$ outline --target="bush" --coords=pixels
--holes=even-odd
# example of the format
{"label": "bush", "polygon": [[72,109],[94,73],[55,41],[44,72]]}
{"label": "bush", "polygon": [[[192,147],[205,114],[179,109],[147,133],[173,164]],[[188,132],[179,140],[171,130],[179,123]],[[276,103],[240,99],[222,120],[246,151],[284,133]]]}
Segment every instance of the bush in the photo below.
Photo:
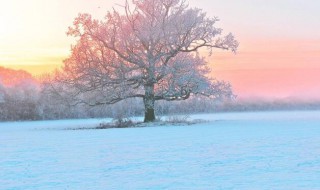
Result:
{"label": "bush", "polygon": [[188,119],[191,117],[188,115],[174,115],[172,116],[168,116],[165,121],[167,123],[171,124],[175,124],[188,123],[189,121]]}
{"label": "bush", "polygon": [[118,128],[126,128],[133,127],[137,124],[134,122],[129,118],[122,118],[120,119],[114,119],[112,122],[108,123],[100,123],[98,127],[97,128],[97,129],[101,129]]}

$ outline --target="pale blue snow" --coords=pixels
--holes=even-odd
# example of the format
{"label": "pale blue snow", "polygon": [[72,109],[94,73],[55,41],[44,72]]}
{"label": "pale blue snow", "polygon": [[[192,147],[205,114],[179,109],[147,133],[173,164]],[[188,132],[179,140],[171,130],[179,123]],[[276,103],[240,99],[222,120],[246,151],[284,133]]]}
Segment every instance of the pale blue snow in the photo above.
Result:
{"label": "pale blue snow", "polygon": [[320,111],[311,111],[309,112],[276,112],[236,113],[193,115],[192,118],[209,120],[209,122],[188,126],[174,126],[97,130],[62,130],[66,128],[92,127],[103,121],[98,119],[53,121],[0,123],[0,189],[26,190],[64,189],[184,189],[230,189],[238,190],[257,189],[261,190],[278,189],[306,189],[311,190],[320,189]]}

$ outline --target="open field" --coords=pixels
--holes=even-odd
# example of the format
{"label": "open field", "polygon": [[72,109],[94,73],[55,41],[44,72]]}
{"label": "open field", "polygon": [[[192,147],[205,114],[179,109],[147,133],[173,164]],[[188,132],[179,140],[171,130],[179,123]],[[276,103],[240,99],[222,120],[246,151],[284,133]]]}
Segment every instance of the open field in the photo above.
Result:
{"label": "open field", "polygon": [[170,189],[233,189],[238,190],[257,189],[261,190],[278,189],[306,189],[311,190],[320,189],[320,111],[288,112],[229,113],[192,115],[191,118],[208,120],[208,122],[185,126],[160,126],[137,128],[94,130],[63,130],[72,128],[93,127],[106,120],[100,119],[27,122],[10,122],[0,123],[0,189],[42,189]]}

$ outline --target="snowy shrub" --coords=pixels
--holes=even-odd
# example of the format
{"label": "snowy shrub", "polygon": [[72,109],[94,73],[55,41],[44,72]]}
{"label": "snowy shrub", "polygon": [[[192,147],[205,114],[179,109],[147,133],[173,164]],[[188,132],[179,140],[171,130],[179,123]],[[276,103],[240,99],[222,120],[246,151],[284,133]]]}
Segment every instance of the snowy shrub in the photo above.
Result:
{"label": "snowy shrub", "polygon": [[183,123],[187,123],[190,118],[190,116],[188,115],[174,115],[172,116],[168,116],[165,121],[168,123],[175,124]]}
{"label": "snowy shrub", "polygon": [[121,119],[113,120],[112,122],[108,122],[100,123],[98,127],[95,129],[100,129],[117,128],[126,128],[133,127],[137,124],[135,123],[130,119],[128,118],[123,119],[122,117]]}

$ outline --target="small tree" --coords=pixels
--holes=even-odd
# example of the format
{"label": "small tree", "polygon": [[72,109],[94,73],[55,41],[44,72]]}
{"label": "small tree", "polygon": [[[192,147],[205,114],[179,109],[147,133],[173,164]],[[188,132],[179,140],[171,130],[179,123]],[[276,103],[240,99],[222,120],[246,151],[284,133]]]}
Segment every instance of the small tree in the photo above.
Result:
{"label": "small tree", "polygon": [[145,122],[155,121],[154,105],[156,100],[185,100],[193,94],[199,94],[216,98],[232,96],[230,84],[207,77],[210,71],[204,59],[200,57],[198,52],[200,48],[208,48],[209,52],[214,48],[236,51],[238,43],[231,34],[221,38],[222,29],[214,27],[218,18],[208,18],[201,9],[190,8],[184,0],[133,0],[132,3],[125,2],[123,14],[115,9],[107,14],[104,20],[95,20],[88,14],[80,14],[74,21],[67,34],[78,38],[77,43],[72,48],[72,55],[64,61],[64,65],[61,72],[57,73],[55,81],[65,86],[69,93],[69,98],[73,99],[78,103],[85,103],[91,105],[112,104],[128,98],[142,98],[145,106]]}

